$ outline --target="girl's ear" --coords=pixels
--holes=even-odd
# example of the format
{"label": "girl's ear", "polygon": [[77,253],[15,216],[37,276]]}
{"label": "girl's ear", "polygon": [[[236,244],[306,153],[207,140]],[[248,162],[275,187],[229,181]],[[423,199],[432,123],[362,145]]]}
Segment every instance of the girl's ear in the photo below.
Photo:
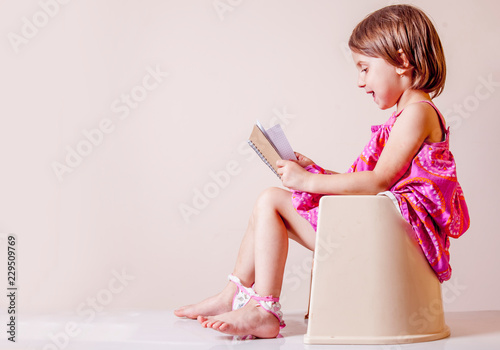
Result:
{"label": "girl's ear", "polygon": [[399,49],[398,52],[400,59],[403,63],[403,67],[396,67],[396,73],[400,75],[403,75],[409,71],[410,71],[414,68],[410,66],[409,61],[406,55],[402,49]]}

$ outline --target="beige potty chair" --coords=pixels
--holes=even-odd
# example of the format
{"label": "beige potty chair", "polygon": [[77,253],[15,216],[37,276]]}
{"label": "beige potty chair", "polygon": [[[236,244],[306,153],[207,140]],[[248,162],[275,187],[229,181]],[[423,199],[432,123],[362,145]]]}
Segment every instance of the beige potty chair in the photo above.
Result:
{"label": "beige potty chair", "polygon": [[308,327],[303,341],[308,344],[391,344],[429,341],[448,337],[450,331],[444,320],[440,283],[431,268],[414,238],[412,228],[403,218],[390,198],[381,194],[380,196],[323,196],[320,202],[318,226],[312,278]]}

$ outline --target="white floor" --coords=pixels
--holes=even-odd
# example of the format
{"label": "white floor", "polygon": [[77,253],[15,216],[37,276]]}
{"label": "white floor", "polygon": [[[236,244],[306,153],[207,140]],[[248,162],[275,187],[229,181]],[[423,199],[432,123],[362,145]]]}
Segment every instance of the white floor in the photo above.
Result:
{"label": "white floor", "polygon": [[166,349],[282,349],[373,349],[388,350],[421,349],[432,350],[437,349],[456,350],[465,349],[500,350],[500,311],[487,311],[446,313],[446,322],[451,329],[451,337],[433,342],[398,345],[348,345],[304,345],[303,338],[307,325],[304,321],[302,313],[285,314],[286,327],[277,339],[238,340],[211,330],[204,329],[194,320],[176,318],[171,311],[145,311],[141,312],[104,313],[82,317],[74,315],[43,315],[19,315],[20,319],[16,327],[16,343],[8,342],[5,335],[0,339],[0,349],[52,350],[71,349],[118,349],[122,350],[135,349],[147,350]]}

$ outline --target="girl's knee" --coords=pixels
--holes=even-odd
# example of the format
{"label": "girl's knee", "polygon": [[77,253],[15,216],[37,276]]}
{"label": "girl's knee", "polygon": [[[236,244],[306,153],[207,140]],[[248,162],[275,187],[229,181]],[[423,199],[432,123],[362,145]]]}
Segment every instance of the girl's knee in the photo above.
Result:
{"label": "girl's knee", "polygon": [[276,209],[283,200],[284,198],[284,194],[289,193],[289,192],[283,189],[276,187],[270,187],[261,192],[257,200],[256,205],[257,210],[261,208],[264,209]]}

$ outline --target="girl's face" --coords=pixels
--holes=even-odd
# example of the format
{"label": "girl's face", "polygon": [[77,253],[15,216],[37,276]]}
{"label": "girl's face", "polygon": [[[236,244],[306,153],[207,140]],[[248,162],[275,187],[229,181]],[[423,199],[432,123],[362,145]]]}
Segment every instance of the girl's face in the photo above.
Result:
{"label": "girl's face", "polygon": [[405,79],[397,72],[397,68],[390,64],[382,58],[371,57],[355,52],[351,52],[358,72],[358,86],[365,89],[366,93],[371,94],[375,102],[380,108],[384,110],[397,104],[406,88],[405,83]]}

